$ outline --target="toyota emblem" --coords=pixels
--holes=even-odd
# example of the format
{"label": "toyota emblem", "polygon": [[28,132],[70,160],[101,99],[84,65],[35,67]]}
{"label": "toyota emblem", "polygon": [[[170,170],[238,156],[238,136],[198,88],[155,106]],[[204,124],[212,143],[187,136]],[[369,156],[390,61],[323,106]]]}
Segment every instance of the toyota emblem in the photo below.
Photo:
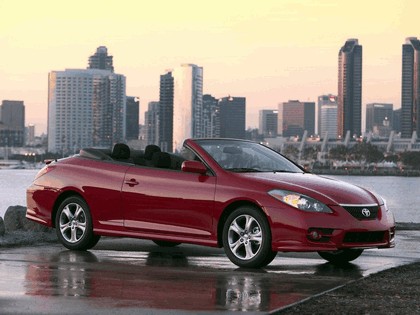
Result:
{"label": "toyota emblem", "polygon": [[371,213],[369,209],[365,208],[363,208],[361,212],[362,212],[363,216],[368,217],[370,217]]}

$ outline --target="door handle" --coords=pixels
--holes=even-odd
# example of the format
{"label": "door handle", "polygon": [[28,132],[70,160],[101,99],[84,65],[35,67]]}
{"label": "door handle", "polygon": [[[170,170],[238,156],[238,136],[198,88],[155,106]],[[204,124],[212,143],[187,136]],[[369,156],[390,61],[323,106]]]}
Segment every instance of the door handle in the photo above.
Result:
{"label": "door handle", "polygon": [[128,186],[132,187],[139,184],[139,183],[136,179],[132,178],[133,179],[127,180],[126,179],[125,184],[130,185]]}

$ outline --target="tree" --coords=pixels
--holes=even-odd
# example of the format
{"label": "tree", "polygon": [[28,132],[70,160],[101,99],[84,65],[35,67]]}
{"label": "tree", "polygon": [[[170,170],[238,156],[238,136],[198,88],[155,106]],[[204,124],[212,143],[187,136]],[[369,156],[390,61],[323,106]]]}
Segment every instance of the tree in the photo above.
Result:
{"label": "tree", "polygon": [[369,143],[364,142],[360,142],[355,145],[350,151],[351,151],[351,155],[354,160],[361,161],[365,161],[368,163],[376,163],[383,160],[384,156],[382,152],[378,149],[378,147]]}
{"label": "tree", "polygon": [[411,151],[409,152],[405,152],[401,154],[401,159],[404,164],[404,165],[412,167],[414,169],[420,169],[420,152],[415,152]]}
{"label": "tree", "polygon": [[294,161],[296,161],[298,159],[299,151],[296,147],[292,145],[289,145],[285,147],[282,153],[284,155],[290,159]]}
{"label": "tree", "polygon": [[329,157],[330,159],[341,160],[343,161],[348,159],[350,152],[348,148],[346,146],[342,145],[339,145],[335,147],[330,149],[329,152]]}

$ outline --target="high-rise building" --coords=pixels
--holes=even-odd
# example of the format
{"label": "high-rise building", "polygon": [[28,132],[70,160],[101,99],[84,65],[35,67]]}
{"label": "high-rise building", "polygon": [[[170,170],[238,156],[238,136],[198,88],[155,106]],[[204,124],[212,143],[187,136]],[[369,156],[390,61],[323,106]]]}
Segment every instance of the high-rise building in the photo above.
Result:
{"label": "high-rise building", "polygon": [[322,95],[318,97],[318,110],[317,115],[318,119],[317,124],[317,132],[319,136],[323,138],[327,135],[330,138],[336,139],[337,135],[337,96],[330,94],[326,95]]}
{"label": "high-rise building", "polygon": [[103,46],[99,46],[101,47],[98,47],[95,54],[89,57],[89,60],[88,69],[95,69],[108,70],[112,72],[114,72],[113,61],[113,56],[108,56],[108,54],[107,47]]}
{"label": "high-rise building", "polygon": [[277,137],[278,131],[278,110],[260,110],[259,113],[259,134],[263,135],[265,137]]}
{"label": "high-rise building", "polygon": [[24,146],[25,126],[25,107],[23,101],[3,100],[0,109],[0,120],[1,124],[0,133],[0,146],[20,147]]}
{"label": "high-rise building", "polygon": [[149,144],[159,145],[160,122],[159,116],[160,114],[160,103],[158,102],[149,102],[148,106],[148,110],[145,113],[145,125],[146,133],[145,131],[146,137],[146,143]]}
{"label": "high-rise building", "polygon": [[371,103],[366,105],[366,132],[372,132],[374,136],[383,137],[388,137],[393,129],[393,104],[383,103]]}
{"label": "high-rise building", "polygon": [[308,131],[308,135],[314,135],[315,131],[315,102],[301,102],[297,100],[288,100],[290,101],[279,104],[279,116],[282,117],[282,124],[277,127],[283,129],[281,134],[285,137],[290,137],[294,136],[303,137],[304,131]]}
{"label": "high-rise building", "polygon": [[182,65],[174,69],[172,73],[174,80],[173,122],[173,151],[180,150],[185,139],[190,138],[201,138],[203,135],[202,107],[203,95],[203,68],[193,64],[182,64]]}
{"label": "high-rise building", "polygon": [[414,37],[408,37],[402,47],[402,80],[401,103],[401,138],[408,138],[412,137],[412,134],[415,130],[419,136],[420,134],[420,40]]}
{"label": "high-rise building", "polygon": [[137,140],[139,137],[139,118],[140,102],[138,97],[127,96],[126,103],[126,140]]}
{"label": "high-rise building", "polygon": [[350,131],[350,134],[358,136],[361,134],[362,102],[362,46],[359,44],[357,39],[349,39],[339,51],[338,64],[338,99],[337,122],[337,135],[342,137],[346,135],[347,131]]}
{"label": "high-rise building", "polygon": [[172,71],[168,70],[166,74],[160,76],[159,104],[159,128],[156,136],[158,137],[156,142],[150,142],[150,144],[155,144],[160,146],[163,151],[169,152],[173,152],[173,121],[174,99],[174,79],[172,75]]}
{"label": "high-rise building", "polygon": [[125,76],[116,74],[109,70],[89,69],[67,69],[63,71],[53,71],[49,73],[48,110],[48,152],[67,154],[78,152],[79,148],[95,146],[109,148],[117,142],[125,142],[126,124],[126,81]]}
{"label": "high-rise building", "polygon": [[26,145],[29,146],[34,146],[35,144],[35,125],[31,124],[27,126],[26,131]]}
{"label": "high-rise building", "polygon": [[202,116],[203,124],[203,132],[202,137],[211,138],[220,137],[220,113],[218,99],[217,99],[211,95],[207,94],[203,96],[203,108],[202,112],[203,112]]}
{"label": "high-rise building", "polygon": [[400,133],[401,131],[401,112],[402,112],[401,108],[398,109],[393,111],[393,129],[396,133]]}
{"label": "high-rise building", "polygon": [[245,123],[246,123],[246,97],[235,97],[229,96],[219,99],[220,119],[220,137],[225,138],[230,138],[245,139],[246,137]]}

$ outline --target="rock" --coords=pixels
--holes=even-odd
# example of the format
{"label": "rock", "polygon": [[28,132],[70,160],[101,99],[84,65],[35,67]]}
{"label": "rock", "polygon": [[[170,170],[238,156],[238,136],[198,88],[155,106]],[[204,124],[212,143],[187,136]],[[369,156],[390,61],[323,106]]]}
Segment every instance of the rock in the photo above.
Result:
{"label": "rock", "polygon": [[5,226],[3,218],[0,217],[0,236],[4,236],[5,232]]}
{"label": "rock", "polygon": [[53,230],[53,229],[29,220],[26,217],[26,208],[22,206],[9,206],[5,213],[4,220],[5,231],[8,232],[20,231],[43,232],[49,232]]}

